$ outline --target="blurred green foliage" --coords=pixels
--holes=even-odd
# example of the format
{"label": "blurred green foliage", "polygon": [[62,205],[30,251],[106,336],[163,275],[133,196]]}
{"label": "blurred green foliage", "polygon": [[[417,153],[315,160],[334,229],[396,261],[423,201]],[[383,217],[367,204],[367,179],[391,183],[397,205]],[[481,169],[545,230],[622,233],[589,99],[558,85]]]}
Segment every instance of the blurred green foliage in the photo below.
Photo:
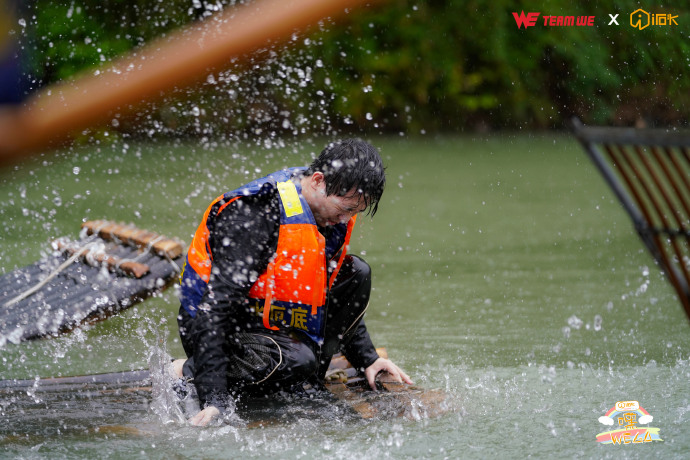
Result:
{"label": "blurred green foliage", "polygon": [[[650,124],[686,124],[690,110],[690,79],[687,74],[690,57],[690,10],[688,0],[661,7],[650,4],[647,11],[677,15],[678,26],[659,26],[638,30],[629,25],[629,13],[644,6],[633,0],[601,0],[597,2],[554,0],[541,2],[496,0],[439,1],[391,0],[351,12],[336,23],[313,28],[288,47],[269,50],[241,68],[234,69],[192,92],[180,93],[174,101],[158,105],[156,120],[160,125],[197,134],[208,135],[234,129],[254,129],[257,124],[273,130],[296,129],[300,118],[322,108],[321,126],[309,126],[311,130],[328,130],[330,126],[385,132],[456,131],[478,129],[560,127],[575,114],[589,123],[630,125],[644,118]],[[100,64],[185,24],[211,16],[216,9],[236,7],[225,2],[167,0],[163,2],[136,0],[36,0],[28,10],[25,50],[31,57],[33,81],[51,83]],[[595,27],[548,27],[543,24],[544,15],[596,15]],[[536,27],[518,28],[512,12],[541,12]],[[299,70],[306,71],[310,90],[299,92]],[[201,118],[184,117],[190,107],[201,108]],[[618,14],[619,26],[609,25],[609,14]],[[218,125],[217,130],[201,128],[200,122]],[[338,114],[332,120],[325,113]]]}
{"label": "blurred green foliage", "polygon": [[59,1],[45,0],[35,0],[22,7],[21,13],[28,18],[24,50],[31,62],[31,77],[37,82],[50,83],[67,78],[83,70],[97,66],[156,37],[163,35],[171,29],[184,25],[197,17],[194,11],[187,11],[188,1],[168,0],[164,3],[141,0],[63,0]]}

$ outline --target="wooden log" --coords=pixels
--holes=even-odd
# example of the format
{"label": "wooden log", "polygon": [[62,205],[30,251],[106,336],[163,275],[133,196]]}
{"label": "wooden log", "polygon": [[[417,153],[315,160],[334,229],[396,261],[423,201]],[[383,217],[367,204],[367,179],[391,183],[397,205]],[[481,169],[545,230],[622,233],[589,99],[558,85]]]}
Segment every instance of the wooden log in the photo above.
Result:
{"label": "wooden log", "polygon": [[164,237],[156,233],[140,229],[132,225],[119,224],[114,222],[101,220],[83,222],[82,228],[86,230],[88,235],[97,234],[102,238],[109,241],[119,240],[126,244],[141,248],[147,248],[150,246],[153,251],[160,255],[165,256],[171,259],[175,259],[183,253],[183,248],[182,243],[176,240]]}

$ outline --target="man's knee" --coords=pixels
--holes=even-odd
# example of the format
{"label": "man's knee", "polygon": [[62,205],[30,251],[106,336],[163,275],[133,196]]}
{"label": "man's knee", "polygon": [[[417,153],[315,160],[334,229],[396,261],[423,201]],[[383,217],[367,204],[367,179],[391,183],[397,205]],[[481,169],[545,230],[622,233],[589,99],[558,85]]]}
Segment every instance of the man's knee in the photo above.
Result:
{"label": "man's knee", "polygon": [[347,255],[344,259],[343,263],[334,283],[332,290],[335,294],[339,291],[352,291],[356,290],[360,291],[365,290],[368,294],[371,284],[371,268],[364,260],[359,257],[351,255]]}
{"label": "man's knee", "polygon": [[289,380],[296,382],[300,382],[307,379],[307,378],[315,373],[317,369],[317,361],[314,353],[310,347],[301,342],[298,342],[288,349],[283,349],[286,356],[285,357],[287,371],[290,376]]}
{"label": "man's knee", "polygon": [[362,280],[369,280],[371,277],[371,267],[361,258],[357,256],[352,255],[348,255],[344,258],[343,267],[347,267],[347,269],[350,273],[350,276],[352,276]]}
{"label": "man's knee", "polygon": [[313,350],[304,343],[291,337],[280,334],[270,334],[262,337],[271,341],[278,351],[278,355],[273,355],[272,361],[274,365],[262,379],[256,382],[256,387],[247,387],[250,392],[269,393],[274,391],[291,389],[292,385],[301,383],[316,373],[318,367],[316,357]]}

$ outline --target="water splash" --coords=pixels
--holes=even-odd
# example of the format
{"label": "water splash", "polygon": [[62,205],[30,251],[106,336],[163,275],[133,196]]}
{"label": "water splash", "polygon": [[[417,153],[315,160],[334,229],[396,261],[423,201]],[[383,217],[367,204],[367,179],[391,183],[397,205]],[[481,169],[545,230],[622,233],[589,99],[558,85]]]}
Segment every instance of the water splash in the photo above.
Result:
{"label": "water splash", "polygon": [[[173,358],[167,351],[163,341],[157,341],[158,345],[151,346],[148,359],[152,385],[152,398],[150,409],[161,424],[179,426],[188,424],[188,420],[200,411],[198,397],[194,385],[176,376],[173,367]],[[236,413],[236,406],[232,399],[224,414],[211,422],[211,426],[219,427],[225,425],[244,426],[244,422]]]}
{"label": "water splash", "polygon": [[[152,346],[148,360],[151,375],[152,387],[152,395],[151,410],[158,418],[161,423],[165,425],[170,424],[182,424],[186,423],[187,417],[185,413],[186,405],[183,410],[182,400],[175,391],[174,386],[176,379],[172,366],[172,358],[166,351],[164,346]],[[193,413],[189,414],[190,417],[199,411],[198,404],[197,407],[192,409]]]}

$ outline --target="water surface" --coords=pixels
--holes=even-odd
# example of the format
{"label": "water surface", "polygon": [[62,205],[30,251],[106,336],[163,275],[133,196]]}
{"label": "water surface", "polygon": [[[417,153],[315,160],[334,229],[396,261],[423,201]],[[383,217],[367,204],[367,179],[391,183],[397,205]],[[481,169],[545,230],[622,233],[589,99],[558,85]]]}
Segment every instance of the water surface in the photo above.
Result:
{"label": "water surface", "polygon": [[[374,288],[367,323],[376,346],[383,346],[420,386],[447,391],[449,412],[440,418],[411,421],[400,419],[359,420],[342,407],[322,401],[287,404],[266,402],[280,422],[261,427],[236,425],[199,429],[161,418],[153,409],[149,391],[75,391],[67,396],[26,392],[0,399],[0,445],[7,458],[91,458],[105,455],[117,458],[324,458],[427,458],[555,456],[609,458],[651,456],[680,459],[690,454],[690,360],[690,326],[674,293],[644,249],[625,214],[579,146],[568,135],[552,134],[377,140],[388,168],[388,186],[375,219],[360,218],[351,251],[364,257],[374,269]],[[248,147],[211,151],[188,144],[110,146],[77,149],[76,154],[48,157],[0,171],[2,230],[0,272],[5,273],[39,259],[53,237],[76,236],[82,220],[107,218],[127,222],[188,242],[207,204],[219,194],[283,166],[305,164],[321,145],[267,150]],[[4,346],[0,379],[28,379],[145,368],[152,353],[182,354],[174,324],[178,306],[172,289],[111,319],[54,339]],[[637,400],[652,416],[664,442],[625,446],[599,445],[595,435],[609,429],[597,421],[616,401]]]}

